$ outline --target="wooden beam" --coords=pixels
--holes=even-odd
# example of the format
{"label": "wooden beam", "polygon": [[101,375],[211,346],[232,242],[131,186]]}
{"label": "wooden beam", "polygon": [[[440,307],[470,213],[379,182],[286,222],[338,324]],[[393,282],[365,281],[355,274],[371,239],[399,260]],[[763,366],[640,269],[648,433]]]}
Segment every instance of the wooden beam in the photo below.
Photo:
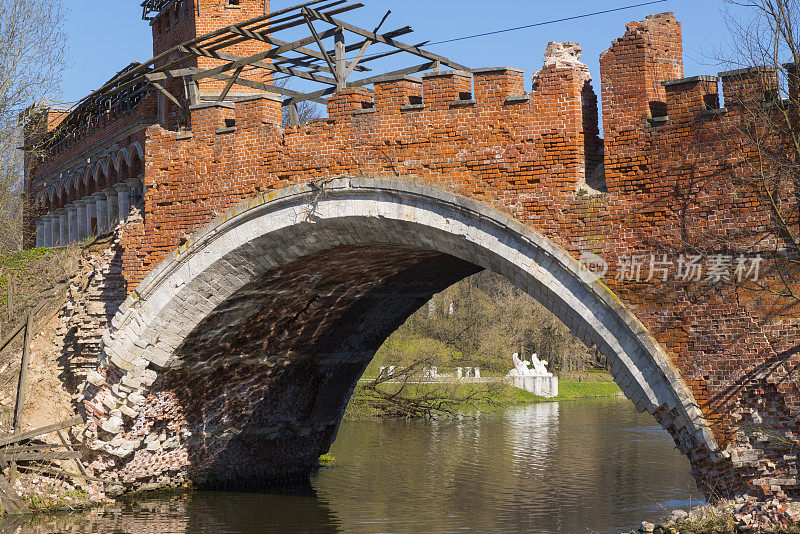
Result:
{"label": "wooden beam", "polygon": [[[75,450],[72,446],[66,439],[60,429],[56,433],[64,447],[66,447],[70,450]],[[87,476],[88,474],[86,471],[80,458],[76,458],[74,463],[75,463],[79,470],[82,475]]]}
{"label": "wooden beam", "polygon": [[290,123],[293,126],[299,126],[300,122],[299,119],[299,115],[298,108],[296,103],[293,103],[288,106],[288,108]]}
{"label": "wooden beam", "polygon": [[384,74],[362,79],[348,84],[348,86],[358,87],[371,84],[386,78],[397,76],[405,75],[428,71],[436,68],[438,62],[434,61],[432,62],[423,64],[398,70]]}
{"label": "wooden beam", "polygon": [[[336,79],[285,67],[268,62],[260,61],[256,61],[249,65],[273,72],[278,72],[320,83],[332,85],[336,85]],[[237,64],[246,59],[235,55],[217,52],[206,51],[209,57],[226,61],[230,61]],[[207,71],[198,70],[192,77],[193,79]]]}
{"label": "wooden beam", "polygon": [[[242,58],[229,64],[210,69],[203,70],[193,75],[191,79],[199,80],[214,74],[219,74],[237,68],[242,65],[251,65],[266,58],[281,54],[289,50],[309,44],[314,41],[314,37],[308,37],[268,51],[252,55],[248,57]],[[336,30],[330,30],[320,35],[325,35],[328,37],[333,36]],[[224,57],[224,54],[220,54],[215,52],[205,51],[206,53],[217,54]],[[201,51],[199,55],[205,55]]]}
{"label": "wooden beam", "polygon": [[[339,75],[340,73],[331,60],[330,56],[327,51],[309,16],[303,7],[303,13],[307,24],[320,50],[320,51],[330,70],[334,75],[337,85],[341,83]],[[336,31],[334,34],[338,36],[340,32]]]}
{"label": "wooden beam", "polygon": [[235,70],[233,74],[218,98],[218,102],[222,102],[227,96],[236,81],[239,77],[241,73],[245,66],[241,66]]}
{"label": "wooden beam", "polygon": [[15,514],[25,513],[29,511],[23,500],[19,496],[16,492],[13,487],[4,477],[0,476],[0,501],[2,504],[2,513]]}
{"label": "wooden beam", "polygon": [[370,39],[405,51],[432,61],[438,61],[452,68],[463,70],[470,71],[469,67],[457,63],[446,58],[420,49],[393,39],[384,37],[339,20],[326,14],[317,11],[309,7],[304,7],[303,10],[308,13],[311,17],[328,23],[332,25],[349,31]]}
{"label": "wooden beam", "polygon": [[0,448],[0,454],[12,454],[26,452],[39,452],[45,450],[63,449],[65,445],[42,443],[44,444],[37,444],[21,446],[13,444],[5,447]]}
{"label": "wooden beam", "polygon": [[18,381],[18,385],[16,397],[16,402],[13,417],[13,429],[15,434],[18,434],[21,428],[27,382],[27,375],[30,358],[30,349],[31,333],[33,329],[33,312],[29,311],[27,318],[27,323],[25,329],[21,366]]}
{"label": "wooden beam", "polygon": [[[246,79],[247,78],[239,78],[235,83],[239,85],[277,94],[294,98],[301,98],[304,100],[302,101],[309,100],[322,104],[327,104],[327,101],[323,99],[314,97],[307,98],[307,94],[276,86]],[[223,75],[217,75],[210,78],[225,81],[229,81],[230,77]]]}
{"label": "wooden beam", "polygon": [[82,453],[78,451],[55,451],[33,452],[7,453],[0,451],[0,458],[8,462],[31,461],[56,460],[64,460],[81,458]]}
{"label": "wooden beam", "polygon": [[338,28],[335,37],[335,48],[336,68],[337,90],[340,91],[346,89],[347,85],[346,78],[346,74],[347,70],[345,54],[345,40],[344,31],[340,28]]}
{"label": "wooden beam", "polygon": [[192,78],[188,75],[184,77],[184,83],[187,100],[190,106],[194,106],[199,104],[199,87],[197,82],[191,79]]}
{"label": "wooden beam", "polygon": [[184,109],[184,105],[179,101],[163,86],[161,82],[151,78],[150,74],[144,76],[147,78],[150,84],[163,94],[171,101],[176,104],[179,108]]}
{"label": "wooden beam", "polygon": [[60,476],[77,478],[107,484],[112,484],[115,482],[112,481],[86,475],[81,475],[69,472],[65,470],[22,465],[17,467],[21,469]]}
{"label": "wooden beam", "polygon": [[364,54],[372,43],[372,41],[366,40],[363,44],[357,55],[348,67],[344,75],[345,81],[351,75],[354,69],[358,64]]}
{"label": "wooden beam", "polygon": [[27,319],[17,325],[12,331],[0,344],[0,351],[4,350],[17,336],[21,331],[25,328]]}
{"label": "wooden beam", "polygon": [[83,423],[83,419],[80,417],[75,417],[62,422],[21,433],[8,436],[0,437],[0,446],[29,439],[43,435],[59,430],[68,428]]}
{"label": "wooden beam", "polygon": [[[436,67],[437,63],[436,61],[398,70],[352,82],[348,82],[348,87],[359,87],[371,84],[385,78],[428,71]],[[284,105],[289,105],[293,103],[299,103],[308,100],[320,101],[321,97],[333,94],[335,90],[331,88],[326,89],[291,98],[290,100],[284,103]],[[327,101],[323,100],[319,103],[327,103]]]}

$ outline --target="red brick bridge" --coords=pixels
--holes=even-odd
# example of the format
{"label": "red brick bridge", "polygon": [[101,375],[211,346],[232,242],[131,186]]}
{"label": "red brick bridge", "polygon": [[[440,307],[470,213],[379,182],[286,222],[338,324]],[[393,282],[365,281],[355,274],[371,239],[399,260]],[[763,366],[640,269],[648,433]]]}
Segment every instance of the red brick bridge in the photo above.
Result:
{"label": "red brick bridge", "polygon": [[[653,414],[689,458],[699,485],[709,495],[741,493],[800,496],[797,453],[800,437],[798,382],[798,311],[794,302],[768,294],[750,282],[759,253],[777,248],[770,210],[755,193],[732,178],[754,154],[739,131],[745,102],[769,102],[778,80],[769,69],[752,69],[683,79],[681,26],[670,12],[632,23],[600,58],[604,139],[599,136],[597,99],[575,44],[552,44],[530,87],[522,71],[511,67],[442,70],[453,62],[428,54],[421,79],[404,72],[359,85],[344,82],[341,69],[360,70],[341,55],[316,56],[315,73],[337,73],[334,87],[311,95],[311,101],[326,97],[328,117],[284,128],[281,108],[294,109],[300,94],[265,82],[244,68],[254,62],[277,75],[298,65],[283,58],[288,46],[263,30],[264,0],[183,0],[154,7],[154,64],[131,67],[75,111],[39,106],[40,126],[29,131],[29,140],[49,139],[47,153],[31,161],[26,194],[40,209],[29,222],[30,245],[55,246],[119,225],[119,256],[128,294],[105,335],[99,370],[88,378],[84,406],[94,471],[136,488],[190,481],[201,485],[260,484],[307,475],[331,444],[354,384],[382,342],[433,294],[484,268],[499,273],[547,307],[586,343],[608,356],[615,380],[639,410]],[[337,7],[302,12],[337,27]],[[605,261],[610,270],[599,281],[580,260]],[[213,43],[235,35],[226,56]],[[273,14],[272,31],[295,15]],[[766,263],[759,272],[767,285],[773,282]],[[368,31],[363,42],[383,42]]]}

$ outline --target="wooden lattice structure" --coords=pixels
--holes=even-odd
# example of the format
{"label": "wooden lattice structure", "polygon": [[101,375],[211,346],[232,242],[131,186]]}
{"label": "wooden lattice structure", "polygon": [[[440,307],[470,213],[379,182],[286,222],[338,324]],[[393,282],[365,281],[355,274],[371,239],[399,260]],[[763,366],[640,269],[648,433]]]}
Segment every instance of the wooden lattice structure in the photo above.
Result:
{"label": "wooden lattice structure", "polygon": [[[174,47],[141,64],[132,64],[100,88],[77,103],[72,113],[52,133],[54,142],[91,123],[93,119],[115,106],[134,107],[146,91],[159,91],[175,105],[184,108],[202,103],[197,85],[202,81],[212,80],[224,82],[224,88],[215,100],[225,101],[234,85],[281,96],[292,120],[297,123],[297,104],[308,101],[326,104],[325,97],[344,89],[368,86],[387,77],[434,71],[444,67],[468,71],[467,67],[447,58],[424,50],[424,42],[412,46],[396,39],[414,31],[408,26],[381,33],[380,29],[389,13],[382,20],[375,30],[370,31],[340,20],[336,16],[365,6],[361,3],[351,3],[346,0],[327,1],[317,0],[279,10],[208,33]],[[401,53],[422,59],[411,66],[377,75],[367,74],[379,69],[377,61]],[[296,78],[317,84],[322,88],[311,92],[301,92],[284,87],[274,81],[274,75]],[[269,45],[268,50],[245,57],[225,52],[230,48],[248,41],[258,41]],[[142,3],[144,19],[172,7],[176,0],[147,0]],[[281,38],[282,32],[299,27],[307,27],[307,37],[289,42]],[[188,67],[184,66],[198,58],[210,58],[218,64],[212,68]],[[167,88],[167,82],[174,79],[182,80],[184,87],[183,99]],[[380,52],[367,55],[366,51],[381,47]],[[347,60],[348,53],[355,53],[354,59]]]}

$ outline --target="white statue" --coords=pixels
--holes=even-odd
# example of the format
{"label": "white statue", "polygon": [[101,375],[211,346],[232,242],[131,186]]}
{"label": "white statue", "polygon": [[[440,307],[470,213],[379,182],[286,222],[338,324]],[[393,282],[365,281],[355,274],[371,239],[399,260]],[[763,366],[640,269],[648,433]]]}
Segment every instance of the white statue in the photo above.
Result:
{"label": "white statue", "polygon": [[538,359],[538,355],[535,353],[532,354],[530,362],[520,359],[519,354],[514,352],[512,358],[515,368],[508,372],[508,376],[554,376],[547,371],[548,362],[544,361]]}
{"label": "white statue", "polygon": [[552,376],[552,374],[548,372],[547,367],[548,363],[547,361],[539,360],[537,354],[533,353],[531,357],[531,361],[533,365],[533,371],[536,376]]}
{"label": "white statue", "polygon": [[531,376],[533,371],[529,368],[530,362],[520,359],[518,353],[514,353],[512,356],[512,360],[515,368],[511,370],[508,374],[508,376]]}

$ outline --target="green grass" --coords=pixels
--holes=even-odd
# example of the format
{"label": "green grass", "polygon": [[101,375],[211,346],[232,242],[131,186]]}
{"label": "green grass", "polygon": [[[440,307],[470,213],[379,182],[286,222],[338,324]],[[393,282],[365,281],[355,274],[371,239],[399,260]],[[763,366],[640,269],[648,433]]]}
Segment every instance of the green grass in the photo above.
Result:
{"label": "green grass", "polygon": [[[512,406],[544,402],[569,401],[583,398],[612,397],[622,394],[619,388],[614,382],[580,382],[561,379],[559,383],[559,396],[551,398],[547,398],[534,395],[530,392],[501,383],[490,384],[482,383],[448,384],[411,384],[406,386],[404,396],[414,398],[433,393],[442,397],[467,399],[449,409],[456,411],[480,410],[485,411],[501,409]],[[345,419],[350,421],[370,419],[381,416],[381,412],[372,406],[361,388],[357,388],[352,397],[345,414]],[[387,392],[396,391],[400,384],[387,383],[381,388]]]}
{"label": "green grass", "polygon": [[613,382],[579,382],[567,380],[559,380],[559,396],[554,400],[568,400],[591,397],[600,397],[615,396],[621,394],[620,388]]}

